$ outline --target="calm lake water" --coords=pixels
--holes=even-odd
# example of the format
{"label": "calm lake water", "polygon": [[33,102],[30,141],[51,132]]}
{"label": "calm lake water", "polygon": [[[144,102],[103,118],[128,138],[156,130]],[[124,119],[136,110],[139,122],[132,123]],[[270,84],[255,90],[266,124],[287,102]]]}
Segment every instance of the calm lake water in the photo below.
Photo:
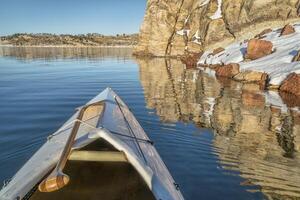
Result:
{"label": "calm lake water", "polygon": [[131,57],[131,49],[93,48],[15,48],[1,47],[0,53],[0,182],[13,176],[16,172],[45,141],[47,136],[59,128],[71,115],[76,107],[81,106],[108,86],[113,88],[128,105],[149,136],[155,143],[157,149],[180,187],[185,198],[190,200],[207,199],[300,199],[300,113],[297,101],[291,97],[273,92],[262,92],[254,85],[241,84],[228,80],[216,79],[211,71],[187,70],[178,60],[153,59],[149,60],[135,59]]}

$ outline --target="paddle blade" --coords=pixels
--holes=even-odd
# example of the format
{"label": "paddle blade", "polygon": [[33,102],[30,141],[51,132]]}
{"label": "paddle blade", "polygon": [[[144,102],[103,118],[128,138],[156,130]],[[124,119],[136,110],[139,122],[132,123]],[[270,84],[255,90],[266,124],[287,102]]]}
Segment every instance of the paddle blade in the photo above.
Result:
{"label": "paddle blade", "polygon": [[55,176],[48,177],[39,184],[39,188],[38,186],[40,192],[53,192],[58,190],[62,188],[68,184],[70,179],[69,178],[67,175],[63,174],[57,174],[59,175]]}

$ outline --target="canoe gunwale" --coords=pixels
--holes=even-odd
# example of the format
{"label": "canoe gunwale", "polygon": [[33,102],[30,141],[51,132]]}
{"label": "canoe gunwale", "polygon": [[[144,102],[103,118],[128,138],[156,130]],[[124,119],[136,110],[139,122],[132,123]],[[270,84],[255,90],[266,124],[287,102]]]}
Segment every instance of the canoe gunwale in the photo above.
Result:
{"label": "canoe gunwale", "polygon": [[[73,127],[75,122],[80,122],[80,124],[83,124],[91,127],[92,128],[97,129],[98,124],[99,125],[100,120],[99,120],[96,126],[96,127],[95,127],[91,125],[86,122],[97,117],[99,117],[99,119],[101,119],[103,117],[105,110],[106,107],[105,100],[102,100],[100,101],[82,106],[75,109],[77,112],[73,115],[76,115],[76,118],[73,120],[65,124],[55,132],[47,137],[47,140],[51,140],[54,137],[72,128]],[[95,105],[103,105],[103,109],[100,114],[87,119],[83,121],[83,120],[77,118],[80,112],[84,109]]]}

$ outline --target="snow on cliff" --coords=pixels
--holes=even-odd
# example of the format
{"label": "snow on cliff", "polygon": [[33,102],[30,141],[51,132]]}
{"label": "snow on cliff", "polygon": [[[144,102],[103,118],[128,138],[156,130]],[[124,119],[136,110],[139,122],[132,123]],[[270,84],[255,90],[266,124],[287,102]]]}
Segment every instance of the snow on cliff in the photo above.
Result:
{"label": "snow on cliff", "polygon": [[270,78],[270,84],[275,85],[280,85],[283,80],[292,72],[300,73],[300,62],[292,62],[293,57],[296,55],[298,50],[300,50],[300,24],[295,24],[294,27],[296,32],[289,35],[283,36],[280,37],[280,29],[274,30],[266,36],[263,40],[267,40],[273,43],[275,52],[269,55],[259,59],[251,61],[244,61],[244,56],[247,48],[248,42],[234,43],[226,47],[224,51],[220,53],[215,55],[211,55],[212,51],[207,51],[203,54],[198,63],[201,64],[220,64],[239,63],[242,71],[250,70],[254,71],[265,72],[269,74]]}
{"label": "snow on cliff", "polygon": [[222,17],[222,11],[221,6],[222,8],[222,0],[218,0],[218,8],[216,12],[215,12],[213,16],[209,17],[214,20],[215,19],[223,18]]}

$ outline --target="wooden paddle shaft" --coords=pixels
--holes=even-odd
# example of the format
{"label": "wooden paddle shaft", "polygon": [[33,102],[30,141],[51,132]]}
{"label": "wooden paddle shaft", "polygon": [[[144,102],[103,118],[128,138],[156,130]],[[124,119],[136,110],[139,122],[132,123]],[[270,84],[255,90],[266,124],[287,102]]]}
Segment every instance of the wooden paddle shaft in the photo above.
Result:
{"label": "wooden paddle shaft", "polygon": [[62,172],[65,166],[69,156],[75,139],[79,128],[81,123],[80,121],[83,117],[85,110],[91,105],[84,107],[80,110],[77,118],[71,132],[64,149],[58,162],[55,168],[51,174],[44,180],[39,184],[39,191],[42,192],[50,192],[55,191],[63,187],[68,184],[70,179],[68,175],[67,175]]}

